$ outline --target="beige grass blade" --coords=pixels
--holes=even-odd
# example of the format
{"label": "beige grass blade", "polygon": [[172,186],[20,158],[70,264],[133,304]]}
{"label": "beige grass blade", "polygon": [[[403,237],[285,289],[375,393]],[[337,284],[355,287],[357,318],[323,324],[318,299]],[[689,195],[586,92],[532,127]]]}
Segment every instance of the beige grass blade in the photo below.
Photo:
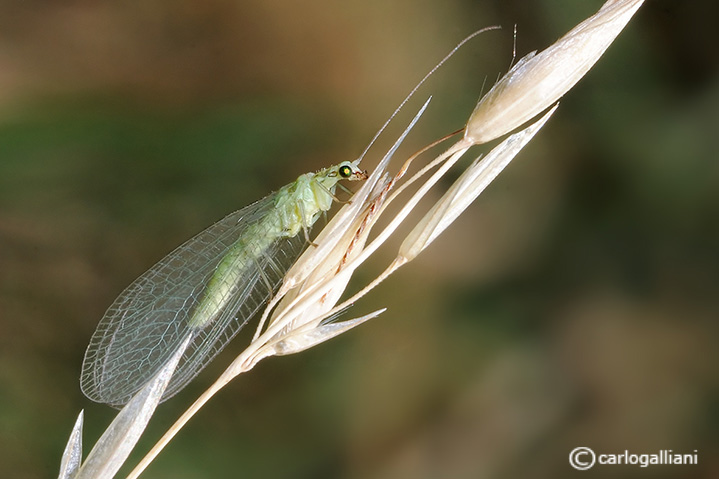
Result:
{"label": "beige grass blade", "polygon": [[172,358],[144,388],[134,396],[132,400],[121,410],[97,442],[81,467],[74,479],[108,479],[114,477],[127,458],[139,439],[161,399],[175,369],[191,338],[188,337]]}
{"label": "beige grass blade", "polygon": [[84,411],[81,411],[76,421],[72,430],[61,460],[61,464],[58,479],[73,479],[78,472],[82,459],[82,434],[84,418]]}

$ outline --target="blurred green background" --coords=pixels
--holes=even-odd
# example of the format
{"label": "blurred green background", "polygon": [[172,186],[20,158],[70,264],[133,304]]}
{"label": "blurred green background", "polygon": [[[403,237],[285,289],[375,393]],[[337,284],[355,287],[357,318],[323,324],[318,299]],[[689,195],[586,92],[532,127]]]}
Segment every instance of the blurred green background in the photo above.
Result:
{"label": "blurred green background", "polygon": [[[219,394],[181,433],[143,476],[155,478],[405,478],[626,477],[707,478],[719,476],[719,377],[717,373],[719,297],[719,36],[715,27],[719,12],[716,2],[655,0],[646,3],[601,61],[567,97],[546,127],[466,214],[427,251],[354,309],[357,314],[388,306],[381,318],[304,354],[267,360]],[[479,96],[511,64],[513,23],[518,25],[517,55],[543,48],[598,9],[602,1],[542,0],[304,2],[205,0],[113,2],[26,0],[0,3],[0,476],[27,479],[56,476],[63,447],[78,411],[86,409],[85,444],[90,446],[114,416],[114,409],[85,400],[77,382],[84,350],[99,317],[122,289],[169,250],[218,219],[311,170],[357,156],[408,91],[457,41],[478,28],[500,23],[505,29],[479,36],[443,67],[364,161],[371,168],[423,99],[435,94],[434,102],[402,152],[405,156],[429,141],[462,126]],[[586,445],[600,452],[698,451],[700,466],[606,467],[579,474],[566,464],[570,449]],[[158,410],[139,448],[143,452],[243,346],[241,337],[185,390]],[[357,278],[365,282],[391,258],[392,247]]]}

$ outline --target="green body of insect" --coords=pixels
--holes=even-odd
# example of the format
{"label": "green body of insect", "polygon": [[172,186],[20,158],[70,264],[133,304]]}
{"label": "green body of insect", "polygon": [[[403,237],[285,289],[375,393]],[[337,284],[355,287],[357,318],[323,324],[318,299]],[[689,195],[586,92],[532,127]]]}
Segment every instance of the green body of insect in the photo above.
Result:
{"label": "green body of insect", "polygon": [[214,319],[231,297],[234,289],[242,286],[238,281],[244,271],[261,257],[275,240],[282,237],[294,237],[314,224],[319,213],[329,210],[334,199],[334,191],[339,179],[365,179],[367,175],[348,162],[343,164],[300,176],[296,181],[280,189],[274,196],[275,200],[274,208],[261,220],[250,226],[222,260],[207,286],[203,298],[195,310],[188,324],[193,329],[202,328]]}
{"label": "green body of insect", "polygon": [[86,352],[81,379],[82,390],[90,399],[117,406],[125,403],[150,380],[189,335],[192,339],[172,377],[163,399],[177,393],[209,362],[268,300],[288,269],[307,245],[307,231],[322,213],[330,209],[338,182],[343,179],[356,180],[366,179],[367,175],[350,161],[303,176],[264,199],[228,216],[173,251],[126,288],[110,307],[96,329]]}

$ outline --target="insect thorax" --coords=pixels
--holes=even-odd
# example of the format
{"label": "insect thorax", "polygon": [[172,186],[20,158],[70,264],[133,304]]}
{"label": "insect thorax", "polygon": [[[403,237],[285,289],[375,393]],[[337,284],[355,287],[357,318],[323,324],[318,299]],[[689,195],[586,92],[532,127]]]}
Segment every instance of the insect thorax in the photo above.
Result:
{"label": "insect thorax", "polygon": [[316,222],[321,212],[328,211],[332,205],[337,179],[324,177],[309,173],[299,177],[296,182],[284,188],[278,192],[275,209],[280,227],[285,235],[289,237],[295,237],[303,228],[309,228]]}

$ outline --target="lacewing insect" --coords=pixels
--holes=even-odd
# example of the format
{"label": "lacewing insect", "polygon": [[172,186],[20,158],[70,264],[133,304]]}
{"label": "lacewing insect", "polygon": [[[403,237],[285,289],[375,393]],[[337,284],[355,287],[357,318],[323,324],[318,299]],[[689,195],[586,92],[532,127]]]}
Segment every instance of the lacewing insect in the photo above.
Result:
{"label": "lacewing insect", "polygon": [[129,285],[110,306],[94,332],[84,357],[81,378],[81,390],[91,400],[116,406],[124,405],[157,373],[187,338],[191,339],[163,396],[164,400],[179,392],[212,360],[271,297],[289,268],[309,243],[307,231],[335,200],[334,192],[340,180],[365,180],[367,176],[356,163],[347,161],[314,173],[308,173],[261,200],[229,215],[178,247]]}

